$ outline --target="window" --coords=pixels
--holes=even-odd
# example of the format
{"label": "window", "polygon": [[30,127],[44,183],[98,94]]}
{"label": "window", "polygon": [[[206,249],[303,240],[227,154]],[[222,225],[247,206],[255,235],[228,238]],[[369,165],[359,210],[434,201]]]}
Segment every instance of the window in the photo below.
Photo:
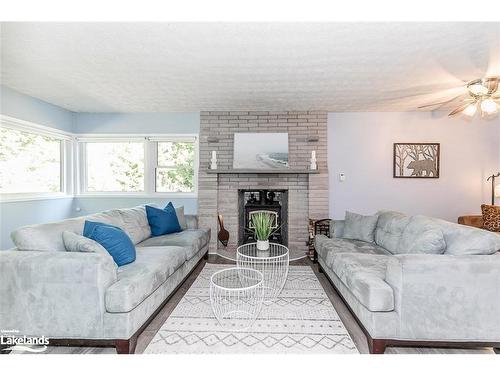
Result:
{"label": "window", "polygon": [[195,146],[194,142],[181,141],[177,142],[171,141],[160,141],[156,143],[157,164],[155,180],[156,182],[156,192],[194,192],[195,185],[194,181],[195,167]]}
{"label": "window", "polygon": [[85,172],[86,179],[85,192],[144,192],[144,142],[86,142],[84,152],[86,157]]}
{"label": "window", "polygon": [[190,196],[196,194],[197,146],[196,137],[175,136],[156,138],[133,138],[124,136],[119,138],[97,138],[87,137],[79,139],[80,173],[80,194],[130,194],[137,195],[141,194],[157,196],[172,194]]}
{"label": "window", "polygon": [[41,130],[34,126],[18,126],[12,121],[5,121],[2,117],[2,126],[0,130],[0,192],[2,199],[36,197],[41,196],[60,195],[66,192],[65,181],[65,158],[66,142],[69,137]]}

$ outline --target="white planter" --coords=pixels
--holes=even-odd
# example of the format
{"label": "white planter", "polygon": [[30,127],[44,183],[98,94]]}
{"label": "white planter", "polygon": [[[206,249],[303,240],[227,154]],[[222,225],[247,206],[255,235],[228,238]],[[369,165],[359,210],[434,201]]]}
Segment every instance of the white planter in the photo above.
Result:
{"label": "white planter", "polygon": [[270,250],[269,249],[269,240],[261,241],[262,240],[257,240],[257,250],[264,251]]}

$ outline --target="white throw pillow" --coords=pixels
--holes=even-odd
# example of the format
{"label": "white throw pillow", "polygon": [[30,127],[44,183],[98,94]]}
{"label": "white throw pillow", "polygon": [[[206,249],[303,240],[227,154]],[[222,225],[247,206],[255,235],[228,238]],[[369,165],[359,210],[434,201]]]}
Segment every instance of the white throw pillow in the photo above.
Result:
{"label": "white throw pillow", "polygon": [[180,226],[182,230],[186,230],[187,228],[187,221],[185,217],[184,210],[184,206],[179,206],[181,207],[175,207],[176,215]]}
{"label": "white throw pillow", "polygon": [[64,231],[62,234],[65,247],[67,251],[74,252],[89,252],[105,254],[111,256],[104,247],[95,241],[93,240],[69,231]]}

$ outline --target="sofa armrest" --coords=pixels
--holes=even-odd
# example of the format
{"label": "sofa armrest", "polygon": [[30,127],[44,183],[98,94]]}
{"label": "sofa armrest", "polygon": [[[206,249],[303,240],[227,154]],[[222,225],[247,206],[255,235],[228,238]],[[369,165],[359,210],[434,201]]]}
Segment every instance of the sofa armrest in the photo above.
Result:
{"label": "sofa armrest", "polygon": [[331,220],[330,225],[330,237],[333,238],[342,238],[343,236],[344,230],[345,220]]}
{"label": "sofa armrest", "polygon": [[391,257],[387,264],[386,281],[394,290],[395,310],[400,317],[400,334],[402,338],[425,340],[463,340],[467,341],[500,342],[500,255],[466,255],[462,256],[438,255],[405,254]]}
{"label": "sofa armrest", "polygon": [[72,338],[77,337],[101,337],[103,330],[103,321],[105,310],[105,294],[108,287],[117,280],[117,267],[111,257],[97,253],[22,251],[1,251],[0,257],[0,330],[16,330],[18,335],[44,335],[50,337]]}
{"label": "sofa armrest", "polygon": [[468,215],[466,216],[460,216],[458,219],[458,223],[463,225],[475,227],[479,228],[483,228],[484,224],[482,215]]}
{"label": "sofa armrest", "polygon": [[198,216],[196,215],[185,215],[186,220],[188,229],[198,229]]}

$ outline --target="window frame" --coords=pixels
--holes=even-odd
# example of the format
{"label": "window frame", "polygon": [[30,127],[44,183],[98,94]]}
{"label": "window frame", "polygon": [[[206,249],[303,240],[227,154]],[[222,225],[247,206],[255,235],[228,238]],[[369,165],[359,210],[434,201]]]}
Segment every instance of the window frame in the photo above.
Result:
{"label": "window frame", "polygon": [[[80,134],[76,139],[77,160],[76,165],[77,174],[75,183],[76,189],[75,195],[79,197],[111,197],[111,196],[144,198],[144,197],[157,198],[196,198],[198,194],[198,181],[199,139],[198,134],[170,134],[166,135],[160,134],[143,135],[133,134],[104,134],[100,135],[90,134]],[[100,142],[104,143],[109,142],[135,142],[139,141],[144,143],[144,191],[140,192],[91,192],[87,191],[87,175],[86,144]],[[177,142],[181,141],[194,143],[195,150],[194,163],[194,192],[156,192],[157,142]]]}
{"label": "window frame", "polygon": [[72,168],[73,162],[73,134],[50,127],[15,118],[4,115],[0,115],[0,127],[10,129],[17,131],[26,132],[36,135],[49,137],[60,141],[60,192],[40,192],[18,193],[0,193],[0,202],[9,202],[52,199],[71,198],[73,189],[73,172]]}
{"label": "window frame", "polygon": [[[167,195],[184,196],[197,196],[198,188],[198,158],[199,154],[198,145],[198,137],[196,136],[179,135],[177,136],[147,137],[150,143],[150,161],[152,166],[154,167],[152,179],[152,188],[155,195],[159,194],[169,196]],[[158,160],[158,142],[174,142],[194,143],[194,175],[193,192],[157,192],[157,175],[158,169],[165,169],[170,167],[164,166],[160,166]],[[172,167],[171,169],[176,169]]]}

